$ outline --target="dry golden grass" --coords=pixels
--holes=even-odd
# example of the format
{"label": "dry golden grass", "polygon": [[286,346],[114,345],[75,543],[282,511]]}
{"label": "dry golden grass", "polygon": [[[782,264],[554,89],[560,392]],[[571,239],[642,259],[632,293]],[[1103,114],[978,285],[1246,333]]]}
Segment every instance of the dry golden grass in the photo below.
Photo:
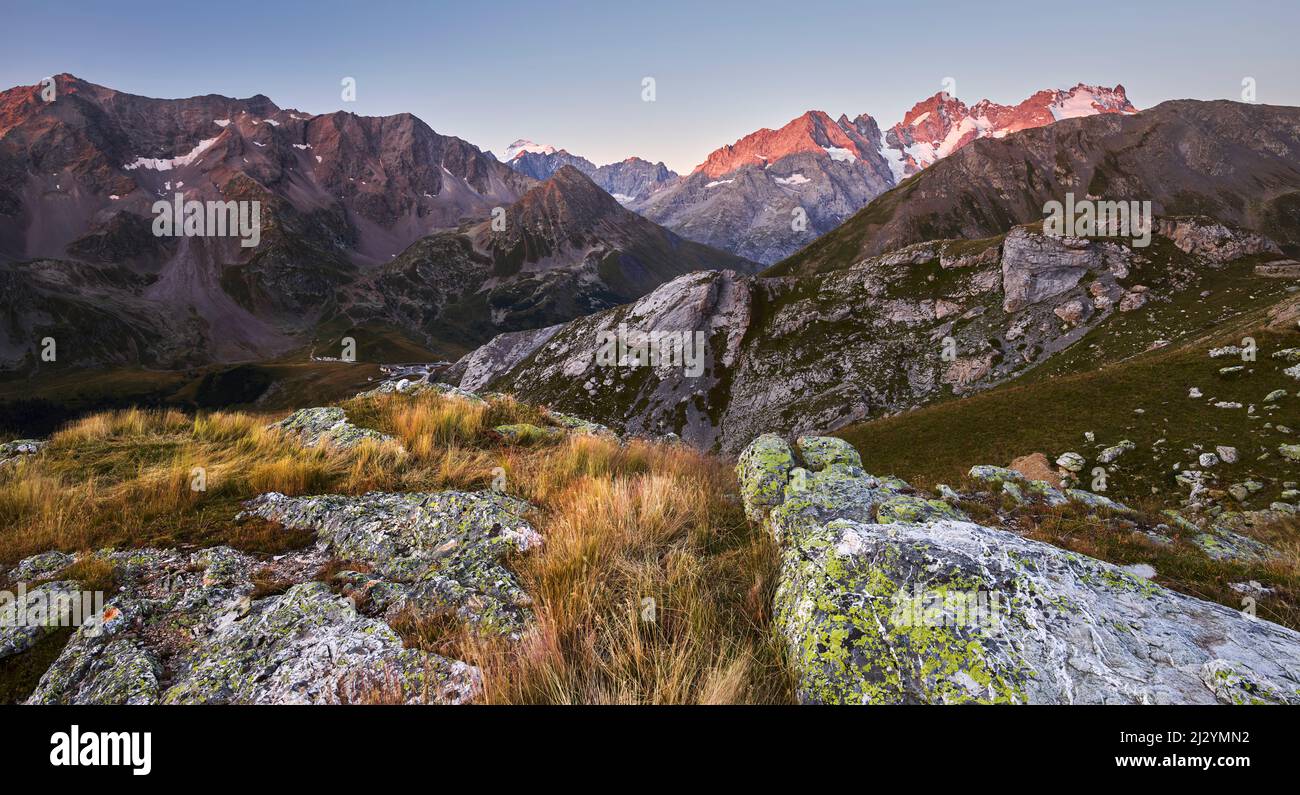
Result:
{"label": "dry golden grass", "polygon": [[775,547],[744,521],[728,467],[684,447],[573,436],[544,454],[512,456],[506,468],[509,480],[540,509],[537,525],[546,537],[546,549],[516,562],[523,584],[536,601],[537,625],[521,643],[474,647],[470,656],[484,668],[488,701],[503,703],[784,703],[792,700],[792,686],[770,632],[767,608],[777,569]]}
{"label": "dry golden grass", "polygon": [[[0,471],[0,567],[49,548],[75,552],[109,546],[224,544],[270,555],[312,542],[310,534],[288,532],[270,522],[233,522],[242,501],[268,490],[293,494],[488,488],[504,477],[504,490],[534,504],[531,521],[547,541],[542,548],[508,562],[534,600],[535,624],[520,643],[480,639],[445,618],[404,617],[397,628],[408,644],[469,660],[484,668],[486,700],[498,703],[787,703],[794,690],[768,622],[777,566],[775,550],[764,534],[746,524],[728,464],[684,447],[570,434],[558,443],[507,447],[490,432],[494,425],[519,422],[547,425],[546,412],[505,398],[483,405],[436,395],[397,395],[345,402],[350,421],[395,436],[395,442],[367,442],[350,450],[303,447],[265,426],[276,417],[231,413],[199,415],[132,410],[89,416],[56,433],[44,453]],[[282,583],[258,582],[259,594],[275,593]],[[206,489],[194,490],[197,468],[202,468]]]}

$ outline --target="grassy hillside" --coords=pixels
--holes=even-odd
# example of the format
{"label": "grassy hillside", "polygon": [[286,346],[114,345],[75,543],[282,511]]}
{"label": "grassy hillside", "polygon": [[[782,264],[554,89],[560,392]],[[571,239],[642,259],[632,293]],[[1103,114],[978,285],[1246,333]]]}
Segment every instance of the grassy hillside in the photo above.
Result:
{"label": "grassy hillside", "polygon": [[[1183,343],[1129,355],[1123,335],[1126,324],[1144,324],[1141,314],[1119,315],[1046,364],[1009,384],[957,401],[950,401],[846,428],[837,433],[857,446],[871,471],[889,472],[921,485],[958,480],[973,463],[1005,464],[1021,455],[1041,451],[1052,459],[1072,449],[1092,461],[1096,451],[1128,438],[1137,448],[1119,459],[1108,489],[1117,498],[1176,497],[1173,464],[1194,465],[1197,452],[1225,445],[1238,447],[1241,460],[1216,469],[1225,483],[1256,476],[1267,485],[1250,503],[1264,505],[1278,497],[1283,482],[1300,479],[1300,472],[1276,453],[1279,444],[1300,442],[1300,381],[1281,373],[1290,363],[1271,354],[1300,345],[1300,331],[1293,321],[1285,326],[1269,321],[1282,313],[1280,308],[1258,308]],[[1209,349],[1238,344],[1248,335],[1258,343],[1257,359],[1236,377],[1220,376],[1219,369],[1243,364],[1239,357],[1210,358]],[[1286,397],[1270,404],[1264,398],[1276,390],[1286,391]],[[1215,402],[1242,403],[1238,409],[1214,407]],[[1300,299],[1291,298],[1278,307],[1300,306]],[[1204,393],[1202,398],[1189,398],[1192,387]],[[1092,431],[1096,442],[1088,443],[1083,434]],[[1164,311],[1183,313],[1173,305]]]}
{"label": "grassy hillside", "polygon": [[[484,669],[486,701],[506,703],[570,703],[791,702],[794,689],[768,625],[778,559],[768,536],[746,523],[729,463],[684,447],[577,434],[512,447],[491,430],[511,422],[552,423],[546,412],[503,397],[484,404],[433,395],[389,395],[344,402],[350,420],[395,437],[346,449],[329,446],[304,449],[296,440],[266,427],[276,415],[129,410],[88,416],[56,432],[40,455],[0,467],[0,574],[27,555],[47,550],[228,545],[264,558],[315,543],[312,533],[290,532],[272,522],[233,520],[244,500],[271,490],[291,495],[488,488],[503,474],[505,491],[536,506],[529,519],[546,540],[543,548],[508,562],[534,601],[536,628],[518,643],[483,639],[446,620],[408,620],[393,625],[408,646],[455,656]],[[63,644],[53,637],[31,652],[0,661],[0,702],[22,699]],[[206,468],[207,490],[190,490],[195,466]],[[655,621],[642,620],[644,599],[655,599]],[[286,587],[270,580],[259,585],[259,597]],[[341,589],[328,565],[315,576]],[[77,579],[110,588],[85,571]]]}

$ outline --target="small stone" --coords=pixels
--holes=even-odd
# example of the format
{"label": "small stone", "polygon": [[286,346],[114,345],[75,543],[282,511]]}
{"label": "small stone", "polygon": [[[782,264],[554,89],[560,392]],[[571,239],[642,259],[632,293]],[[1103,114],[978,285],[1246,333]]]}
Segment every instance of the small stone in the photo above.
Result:
{"label": "small stone", "polygon": [[1193,387],[1189,390],[1188,397],[1194,399],[1203,397],[1203,394],[1200,389],[1196,387]]}
{"label": "small stone", "polygon": [[1264,586],[1260,582],[1253,580],[1245,582],[1230,583],[1230,588],[1239,593],[1255,596],[1264,596],[1274,593],[1274,589]]}
{"label": "small stone", "polygon": [[1239,460],[1238,452],[1235,447],[1227,446],[1216,446],[1216,452],[1218,456],[1224,463],[1233,464]]}
{"label": "small stone", "polygon": [[1075,473],[1082,471],[1086,463],[1085,459],[1080,454],[1073,452],[1066,452],[1059,456],[1056,462],[1060,467],[1070,472]]}
{"label": "small stone", "polygon": [[1099,463],[1106,464],[1112,463],[1126,452],[1133,450],[1137,446],[1131,440],[1124,440],[1113,446],[1105,449],[1098,455],[1097,459]]}
{"label": "small stone", "polygon": [[1216,466],[1219,462],[1219,458],[1215,453],[1201,453],[1198,459],[1198,461],[1202,468],[1210,468]]}

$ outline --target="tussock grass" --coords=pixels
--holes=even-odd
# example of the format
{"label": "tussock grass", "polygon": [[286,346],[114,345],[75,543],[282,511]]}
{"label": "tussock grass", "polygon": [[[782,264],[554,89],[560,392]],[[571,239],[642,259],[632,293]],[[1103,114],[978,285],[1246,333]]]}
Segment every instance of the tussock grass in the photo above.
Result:
{"label": "tussock grass", "polygon": [[[495,425],[520,422],[549,426],[546,411],[503,398],[483,404],[430,394],[380,396],[343,403],[351,421],[395,437],[391,442],[365,442],[352,449],[303,448],[293,439],[265,427],[279,417],[240,413],[211,413],[192,417],[173,411],[123,411],[88,416],[57,432],[43,453],[0,471],[0,568],[48,548],[73,552],[111,546],[226,544],[258,554],[276,554],[312,543],[312,536],[263,521],[233,522],[242,501],[269,490],[293,494],[502,488],[536,506],[529,518],[546,540],[542,548],[508,561],[534,601],[535,624],[520,642],[479,638],[447,616],[402,616],[394,626],[408,645],[474,662],[485,670],[485,700],[497,703],[789,703],[794,689],[770,627],[769,606],[777,572],[776,551],[765,535],[745,522],[729,464],[680,446],[570,434],[558,442],[534,446],[504,446],[490,431]],[[258,575],[257,595],[280,593],[285,584]],[[193,490],[196,467],[202,467],[207,489]],[[393,694],[381,686],[365,700],[384,701]]]}

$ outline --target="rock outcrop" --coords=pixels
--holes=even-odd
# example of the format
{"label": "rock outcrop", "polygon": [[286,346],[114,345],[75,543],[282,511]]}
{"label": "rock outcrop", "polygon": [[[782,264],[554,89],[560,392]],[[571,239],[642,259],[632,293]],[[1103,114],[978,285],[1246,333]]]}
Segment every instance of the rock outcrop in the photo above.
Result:
{"label": "rock outcrop", "polygon": [[365,569],[344,571],[340,578],[352,580],[374,608],[392,619],[409,608],[425,614],[451,614],[485,632],[519,633],[530,617],[530,600],[501,560],[509,551],[524,552],[541,544],[541,538],[523,517],[527,503],[499,492],[446,492],[423,494],[372,493],[359,497],[336,495],[289,497],[276,493],[264,494],[247,503],[241,517],[260,517],[292,528],[316,531],[320,546],[336,559]]}
{"label": "rock outcrop", "polygon": [[[889,502],[911,491],[904,482],[869,476],[854,457],[802,460],[778,437],[764,436],[754,442],[763,454],[744,453],[738,471],[747,510],[759,515],[781,547],[782,563],[774,617],[797,675],[800,700],[810,703],[1300,703],[1300,633],[1168,590],[1113,565],[966,520],[944,511],[918,511],[901,522]],[[769,498],[781,483],[779,500]],[[817,446],[801,439],[800,449]]]}
{"label": "rock outcrop", "polygon": [[377,442],[392,441],[391,437],[373,430],[357,426],[349,422],[343,409],[336,407],[317,407],[298,410],[270,427],[298,437],[302,445],[307,447],[328,444],[344,448],[354,447],[367,440]]}
{"label": "rock outcrop", "polygon": [[[569,410],[633,435],[675,432],[692,445],[733,453],[767,429],[793,434],[823,434],[846,425],[910,409],[940,397],[968,395],[1010,380],[1066,351],[1099,327],[1125,325],[1122,314],[1192,299],[1187,293],[1222,264],[1163,242],[1143,250],[1109,240],[1057,237],[1019,226],[1002,238],[922,242],[830,272],[788,278],[750,277],[728,271],[692,274],[673,280],[633,304],[552,328],[501,336],[463,358],[442,376],[466,389],[497,388],[531,402]],[[623,365],[599,357],[608,335],[678,338],[702,333],[706,351],[702,367]],[[1124,332],[1124,345],[1141,350],[1170,332],[1149,323],[1147,328]],[[1245,247],[1253,233],[1236,232]]]}
{"label": "rock outcrop", "polygon": [[[463,703],[481,692],[481,672],[467,663],[406,646],[392,627],[401,616],[449,621],[480,634],[517,638],[531,619],[530,599],[503,563],[504,555],[534,549],[542,539],[522,517],[529,504],[495,491],[289,498],[272,492],[249,501],[243,514],[317,532],[317,546],[264,561],[224,546],[190,552],[168,549],[105,550],[76,557],[52,551],[26,559],[5,576],[8,584],[30,583],[23,605],[7,603],[0,616],[0,658],[23,653],[59,627],[75,627],[60,654],[42,676],[28,703],[53,704],[138,704],[171,703],[275,704],[392,701],[407,703]],[[99,597],[92,612],[82,610],[87,592],[64,572],[83,559],[109,571],[117,590]],[[39,605],[51,605],[18,622],[9,613]]]}

